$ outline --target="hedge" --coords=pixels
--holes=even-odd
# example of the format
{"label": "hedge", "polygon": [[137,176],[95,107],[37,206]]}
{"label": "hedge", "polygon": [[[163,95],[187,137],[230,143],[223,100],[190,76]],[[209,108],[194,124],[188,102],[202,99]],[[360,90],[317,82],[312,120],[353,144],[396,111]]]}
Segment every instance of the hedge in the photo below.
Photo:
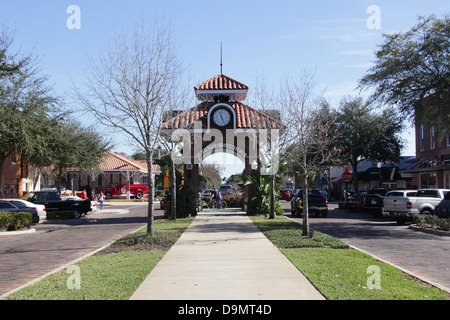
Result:
{"label": "hedge", "polygon": [[32,222],[32,217],[31,213],[23,212],[0,212],[0,231],[15,231],[23,229],[30,229]]}

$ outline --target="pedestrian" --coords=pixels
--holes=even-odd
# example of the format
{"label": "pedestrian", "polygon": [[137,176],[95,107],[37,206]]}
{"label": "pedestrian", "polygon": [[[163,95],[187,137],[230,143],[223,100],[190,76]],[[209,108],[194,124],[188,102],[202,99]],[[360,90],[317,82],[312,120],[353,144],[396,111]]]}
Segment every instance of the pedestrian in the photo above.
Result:
{"label": "pedestrian", "polygon": [[213,196],[215,200],[216,204],[219,209],[221,209],[221,195],[220,191],[216,188],[214,190],[214,196]]}
{"label": "pedestrian", "polygon": [[105,197],[102,191],[101,191],[99,196],[98,198],[100,205],[100,210],[102,210],[103,206],[104,197]]}

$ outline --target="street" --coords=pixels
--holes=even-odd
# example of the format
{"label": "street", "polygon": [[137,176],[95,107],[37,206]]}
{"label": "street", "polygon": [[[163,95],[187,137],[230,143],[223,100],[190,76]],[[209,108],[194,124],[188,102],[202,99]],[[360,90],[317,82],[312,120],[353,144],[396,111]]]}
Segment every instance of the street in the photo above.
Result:
{"label": "street", "polygon": [[[368,213],[360,212],[353,213],[347,210],[339,210],[337,204],[329,204],[329,214],[327,218],[310,217],[310,228],[340,239],[348,244],[358,248],[427,279],[446,287],[450,289],[450,235],[443,236],[410,229],[408,224],[400,225],[394,221],[383,218],[376,218]],[[302,218],[295,218],[290,215],[290,202],[280,200],[285,211],[285,215],[301,223]]]}
{"label": "street", "polygon": [[[27,283],[93,251],[102,247],[127,234],[134,231],[147,224],[147,203],[132,202],[128,203],[121,203],[105,203],[103,213],[99,211],[77,220],[54,220],[32,226],[37,232],[27,234],[0,236],[0,295]],[[163,216],[163,211],[159,209],[159,203],[155,203],[155,220]]]}
{"label": "street", "polygon": [[[106,245],[119,238],[145,225],[147,221],[147,206],[143,203],[132,203],[105,204],[105,212],[92,214],[79,220],[49,221],[33,226],[37,232],[27,234],[0,236],[0,295],[1,295]],[[405,225],[399,225],[395,222],[386,219],[376,218],[366,213],[354,213],[338,209],[337,204],[329,204],[329,214],[327,218],[310,217],[311,228],[338,238],[349,244],[450,289],[450,237],[436,235],[410,229]],[[300,222],[303,218],[293,218],[290,214],[290,202],[280,200],[287,217]],[[158,208],[155,212],[155,219],[160,218],[164,213]],[[159,208],[159,204],[154,207]]]}

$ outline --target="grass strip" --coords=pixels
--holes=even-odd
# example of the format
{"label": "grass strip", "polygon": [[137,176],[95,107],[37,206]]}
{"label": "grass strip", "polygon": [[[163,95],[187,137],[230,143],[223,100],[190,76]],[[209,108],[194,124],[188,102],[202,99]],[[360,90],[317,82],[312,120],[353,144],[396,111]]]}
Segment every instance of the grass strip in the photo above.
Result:
{"label": "grass strip", "polygon": [[431,286],[403,272],[392,266],[376,260],[371,256],[351,248],[340,240],[316,231],[314,232],[312,237],[301,237],[302,232],[301,225],[284,217],[278,217],[272,220],[259,216],[250,217],[254,223],[280,250],[325,297],[330,300],[448,300],[450,296],[447,292]]}
{"label": "grass strip", "polygon": [[105,249],[67,268],[49,276],[34,284],[26,287],[6,297],[5,300],[127,300],[137,288],[189,225],[193,221],[193,217],[174,221],[166,220],[159,220],[155,221],[154,235],[150,237],[146,235],[146,227],[141,229],[118,240]]}

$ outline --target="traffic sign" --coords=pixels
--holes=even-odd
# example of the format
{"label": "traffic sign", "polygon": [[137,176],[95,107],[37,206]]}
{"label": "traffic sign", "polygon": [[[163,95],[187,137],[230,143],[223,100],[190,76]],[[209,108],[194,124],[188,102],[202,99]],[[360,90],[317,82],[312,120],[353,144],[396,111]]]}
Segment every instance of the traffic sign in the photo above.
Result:
{"label": "traffic sign", "polygon": [[342,174],[342,178],[344,182],[351,182],[352,180],[352,174],[349,172],[347,171]]}

